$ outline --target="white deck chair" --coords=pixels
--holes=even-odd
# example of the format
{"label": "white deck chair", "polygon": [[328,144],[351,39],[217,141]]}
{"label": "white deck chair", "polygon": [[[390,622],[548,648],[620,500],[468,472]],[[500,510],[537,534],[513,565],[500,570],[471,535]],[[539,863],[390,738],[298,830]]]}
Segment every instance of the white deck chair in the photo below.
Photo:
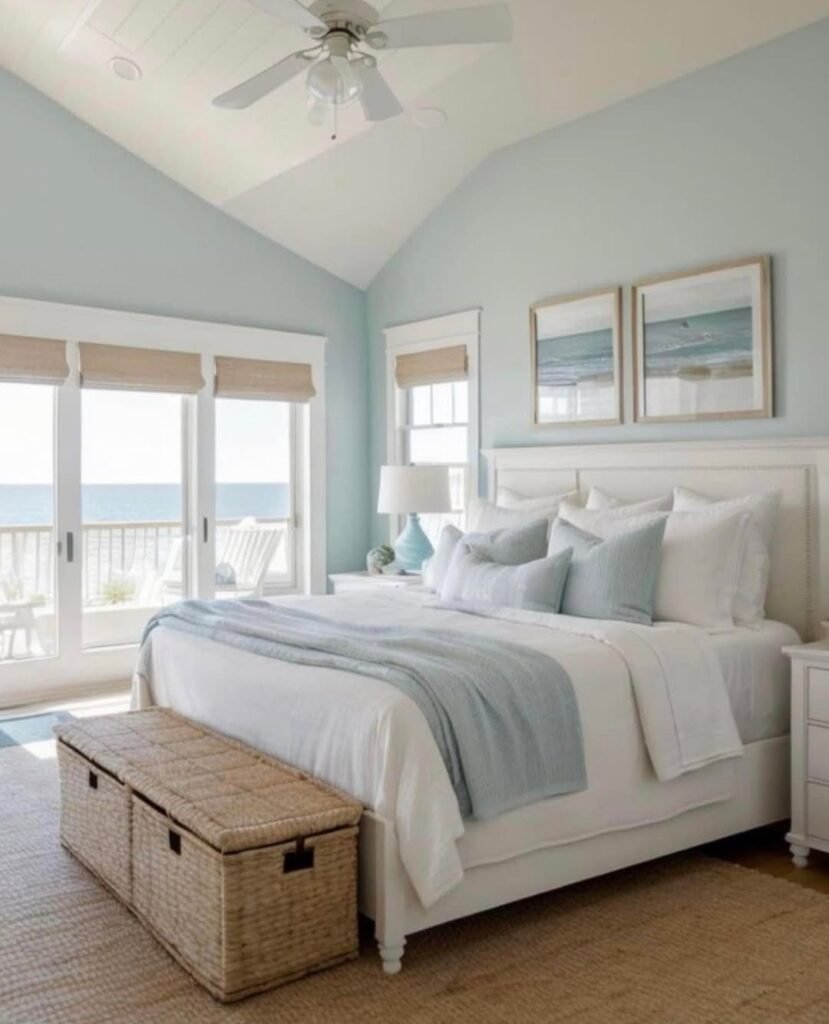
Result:
{"label": "white deck chair", "polygon": [[[262,596],[268,569],[285,535],[285,527],[281,524],[260,524],[251,518],[246,518],[229,529],[220,553],[216,560],[216,566],[230,566],[236,581],[232,583],[215,583],[216,594],[223,597]],[[171,551],[161,581],[162,589],[165,594],[180,596],[182,592],[181,569],[181,541]]]}
{"label": "white deck chair", "polygon": [[246,520],[230,528],[216,565],[231,566],[235,575],[235,582],[230,584],[216,584],[217,594],[238,596],[242,595],[262,597],[268,569],[284,536],[284,529],[281,525],[257,524],[255,520]]}
{"label": "white deck chair", "polygon": [[33,652],[33,638],[37,640],[41,651],[42,647],[34,611],[37,606],[43,602],[34,600],[24,594],[24,589],[15,573],[9,572],[0,577],[0,660],[11,659],[14,655],[15,640],[19,632],[23,636],[25,656],[31,656]]}

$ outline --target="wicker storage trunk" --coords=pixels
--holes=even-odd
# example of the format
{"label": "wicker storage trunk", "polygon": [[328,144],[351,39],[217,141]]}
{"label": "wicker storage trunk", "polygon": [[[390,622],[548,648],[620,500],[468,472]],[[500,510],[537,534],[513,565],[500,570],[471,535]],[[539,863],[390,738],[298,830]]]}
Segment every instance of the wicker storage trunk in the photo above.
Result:
{"label": "wicker storage trunk", "polygon": [[104,766],[84,757],[60,740],[57,745],[61,788],[60,836],[63,843],[103,882],[121,899],[129,904],[131,900],[131,845],[130,840],[131,794],[129,788]]}
{"label": "wicker storage trunk", "polygon": [[[62,833],[65,844],[113,888],[180,963],[219,999],[230,1002],[357,955],[357,825],[362,809],[355,801],[283,764],[164,710],[153,709],[58,726],[62,779],[75,806],[85,771],[105,769],[107,782],[120,787],[109,818],[103,809],[94,817],[88,809],[66,815],[72,827]],[[117,887],[89,857],[90,833],[111,830],[123,838],[125,821],[131,883]],[[82,807],[94,806],[88,797]]]}

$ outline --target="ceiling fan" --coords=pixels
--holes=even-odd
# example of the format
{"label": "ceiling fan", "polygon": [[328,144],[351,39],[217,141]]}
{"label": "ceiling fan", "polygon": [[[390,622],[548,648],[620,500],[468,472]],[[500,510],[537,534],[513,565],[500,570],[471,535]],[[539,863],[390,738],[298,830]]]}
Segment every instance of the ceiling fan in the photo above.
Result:
{"label": "ceiling fan", "polygon": [[501,3],[439,11],[381,21],[377,11],[363,0],[317,0],[308,8],[297,0],[248,0],[255,6],[304,29],[314,41],[314,45],[294,53],[215,98],[213,105],[229,109],[245,109],[306,70],[310,120],[320,124],[327,113],[358,99],[368,122],[383,121],[400,113],[404,109],[379,71],[377,58],[362,47],[378,51],[409,47],[507,42],[512,38],[512,23],[508,4]]}

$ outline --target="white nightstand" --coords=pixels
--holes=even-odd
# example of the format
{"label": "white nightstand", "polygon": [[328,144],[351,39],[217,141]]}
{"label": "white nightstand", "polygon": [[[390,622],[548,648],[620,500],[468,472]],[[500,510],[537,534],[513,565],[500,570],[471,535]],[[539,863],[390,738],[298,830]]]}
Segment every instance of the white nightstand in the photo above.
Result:
{"label": "white nightstand", "polygon": [[791,830],[786,836],[796,866],[805,868],[811,848],[829,852],[829,641],[788,647],[784,649],[791,659],[791,781],[792,791]]}
{"label": "white nightstand", "polygon": [[332,593],[337,594],[352,592],[362,592],[414,587],[421,586],[423,577],[418,573],[410,573],[395,575],[371,575],[367,572],[357,572],[330,574]]}

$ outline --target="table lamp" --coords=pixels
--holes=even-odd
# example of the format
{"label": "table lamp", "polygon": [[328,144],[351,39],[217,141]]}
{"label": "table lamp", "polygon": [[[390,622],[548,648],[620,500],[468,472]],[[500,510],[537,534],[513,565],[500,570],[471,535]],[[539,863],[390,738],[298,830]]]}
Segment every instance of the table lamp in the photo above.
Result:
{"label": "table lamp", "polygon": [[452,511],[449,483],[449,471],[447,466],[423,466],[383,465],[381,469],[380,483],[377,512],[382,514],[407,515],[407,521],[404,529],[394,544],[396,560],[406,571],[419,572],[424,561],[435,552],[419,521],[419,513],[446,513]]}

